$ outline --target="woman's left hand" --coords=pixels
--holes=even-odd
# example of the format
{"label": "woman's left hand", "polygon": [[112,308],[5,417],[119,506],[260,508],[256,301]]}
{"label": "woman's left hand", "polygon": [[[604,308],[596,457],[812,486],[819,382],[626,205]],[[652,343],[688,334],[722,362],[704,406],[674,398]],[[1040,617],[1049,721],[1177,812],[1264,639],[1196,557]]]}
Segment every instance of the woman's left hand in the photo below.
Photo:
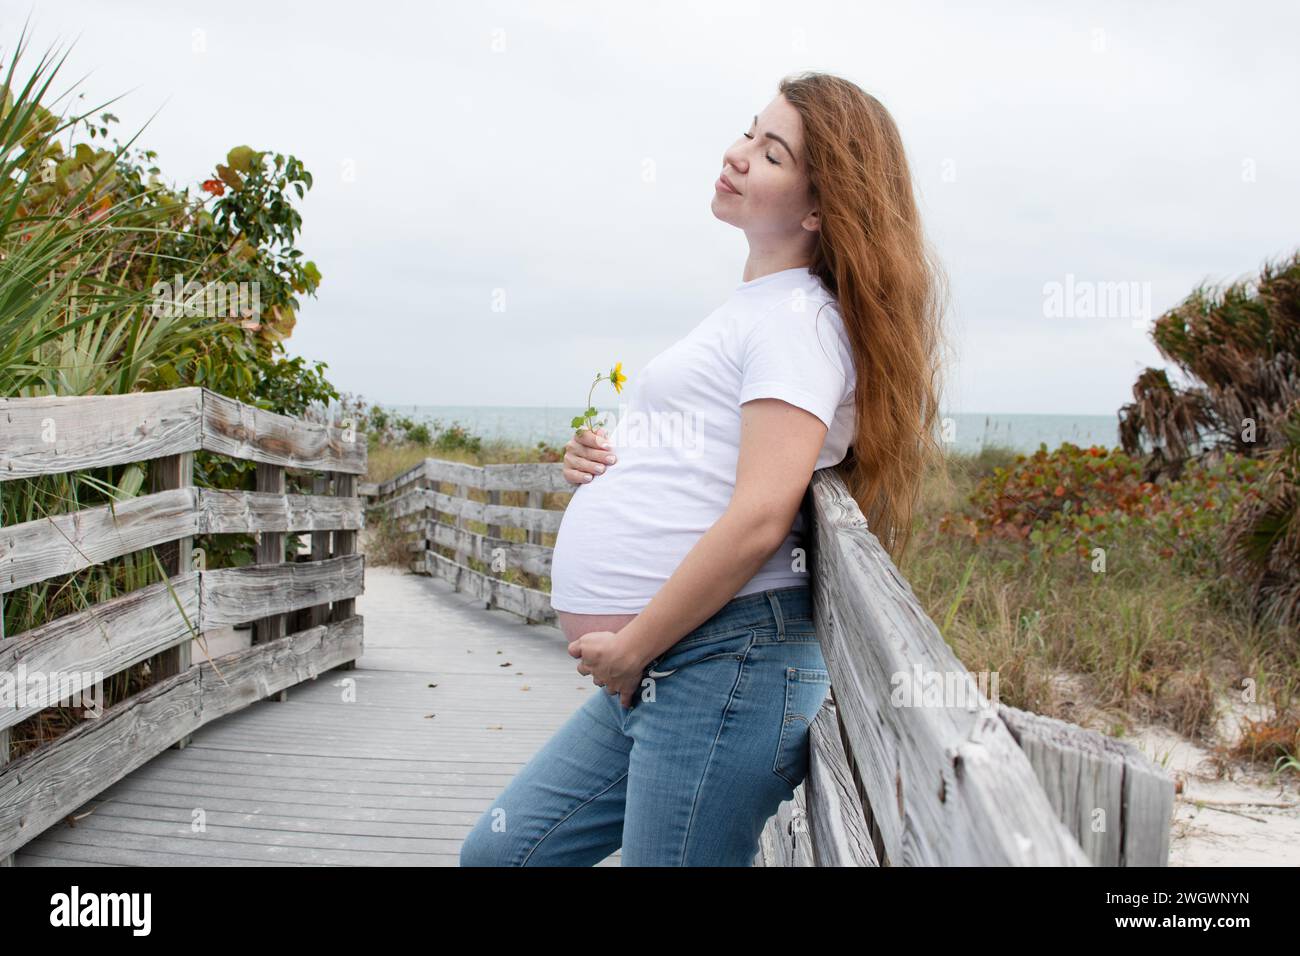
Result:
{"label": "woman's left hand", "polygon": [[581,636],[568,645],[570,655],[579,659],[577,669],[580,674],[592,676],[593,682],[610,694],[619,694],[623,707],[629,707],[640,687],[645,663],[633,649],[627,639],[619,635],[623,632],[593,631]]}

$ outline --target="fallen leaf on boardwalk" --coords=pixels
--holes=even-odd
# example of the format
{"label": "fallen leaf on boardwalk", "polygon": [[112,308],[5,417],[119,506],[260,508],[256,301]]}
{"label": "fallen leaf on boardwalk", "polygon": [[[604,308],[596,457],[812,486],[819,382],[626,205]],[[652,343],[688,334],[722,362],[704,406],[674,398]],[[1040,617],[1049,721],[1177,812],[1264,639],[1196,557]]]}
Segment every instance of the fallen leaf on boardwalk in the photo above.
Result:
{"label": "fallen leaf on boardwalk", "polygon": [[513,666],[512,662],[506,661],[508,662],[504,662],[499,665],[500,667],[504,667]]}

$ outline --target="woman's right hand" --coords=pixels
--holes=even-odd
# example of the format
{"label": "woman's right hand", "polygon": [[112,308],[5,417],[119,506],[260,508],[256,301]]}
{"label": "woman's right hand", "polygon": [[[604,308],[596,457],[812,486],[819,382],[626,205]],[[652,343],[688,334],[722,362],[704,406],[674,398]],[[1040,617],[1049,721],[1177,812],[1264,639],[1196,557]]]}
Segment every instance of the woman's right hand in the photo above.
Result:
{"label": "woman's right hand", "polygon": [[616,459],[605,436],[605,430],[599,427],[594,433],[589,429],[584,428],[564,446],[565,450],[562,473],[565,480],[576,485],[586,484],[599,474],[603,473],[607,466],[614,463]]}

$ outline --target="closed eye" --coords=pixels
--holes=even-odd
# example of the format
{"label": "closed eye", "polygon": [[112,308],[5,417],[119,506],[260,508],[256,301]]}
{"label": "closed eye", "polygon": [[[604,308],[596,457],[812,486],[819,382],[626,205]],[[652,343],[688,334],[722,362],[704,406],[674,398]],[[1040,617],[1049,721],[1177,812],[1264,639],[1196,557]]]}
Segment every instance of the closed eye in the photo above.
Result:
{"label": "closed eye", "polygon": [[[777,161],[768,153],[764,155],[772,164],[777,165],[781,165],[781,163]],[[753,140],[753,136],[747,132],[743,134],[746,138]]]}

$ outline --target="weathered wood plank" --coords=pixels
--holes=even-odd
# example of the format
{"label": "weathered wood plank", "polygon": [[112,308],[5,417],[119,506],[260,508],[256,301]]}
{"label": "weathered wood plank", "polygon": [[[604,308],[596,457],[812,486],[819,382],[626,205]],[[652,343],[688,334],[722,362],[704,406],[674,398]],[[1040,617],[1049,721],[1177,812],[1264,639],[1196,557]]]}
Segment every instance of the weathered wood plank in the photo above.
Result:
{"label": "weathered wood plank", "polygon": [[202,714],[204,722],[235,711],[306,680],[314,680],[321,673],[360,656],[363,650],[363,617],[355,615],[341,621],[318,625],[267,644],[261,644],[199,664],[203,672]]}
{"label": "weathered wood plank", "polygon": [[378,485],[379,497],[389,497],[403,487],[423,478],[436,482],[441,481],[487,491],[530,491],[571,493],[576,489],[562,477],[563,463],[519,463],[478,466],[428,457],[422,464]]}
{"label": "weathered wood plank", "polygon": [[[149,467],[151,488],[156,493],[169,493],[174,490],[189,492],[197,503],[197,496],[193,487],[194,452],[185,452],[152,461]],[[155,552],[162,570],[169,578],[193,569],[193,537],[189,534],[158,545]],[[160,652],[149,663],[156,680],[165,679],[188,670],[191,665],[191,653],[192,641],[185,640]],[[182,749],[190,743],[188,734],[179,738],[172,746]]]}
{"label": "weathered wood plank", "polygon": [[[341,498],[329,495],[331,481],[328,474],[322,473],[313,476],[313,495],[338,503],[342,506],[348,506],[349,523],[337,525],[339,529],[347,527],[360,527],[362,519],[361,498]],[[331,529],[322,528],[314,531],[311,536],[311,557],[313,561],[325,560],[331,556],[332,538]],[[319,626],[328,622],[330,607],[326,603],[310,607],[308,615],[308,626]]]}
{"label": "weathered wood plank", "polygon": [[532,574],[545,576],[550,574],[553,548],[536,544],[523,543],[503,538],[493,537],[462,529],[458,529],[435,520],[428,523],[428,540],[437,545],[458,549],[474,559],[490,565],[497,555],[493,553],[500,549],[500,557],[506,567],[525,571]]}
{"label": "weathered wood plank", "polygon": [[318,627],[204,663],[158,683],[108,709],[96,720],[89,721],[0,770],[0,854],[10,854],[72,811],[203,724],[324,671],[361,653],[363,618],[354,617],[345,622]]}
{"label": "weathered wood plank", "polygon": [[531,622],[553,623],[557,618],[550,604],[550,594],[511,583],[480,573],[431,551],[426,551],[422,571],[448,581],[459,591],[464,591],[484,601],[487,608],[499,607],[521,615]]}
{"label": "weathered wood plank", "polygon": [[[357,548],[357,531],[342,530],[333,535],[333,549],[336,556],[335,560],[355,561]],[[359,589],[352,595],[347,595],[335,600],[329,619],[336,622],[346,620],[355,614],[355,593],[361,593]],[[357,479],[354,475],[335,473],[333,477],[336,494],[345,497],[355,496]],[[364,557],[361,555],[361,564],[364,569]]]}
{"label": "weathered wood plank", "polygon": [[517,506],[494,505],[465,498],[433,491],[419,493],[424,496],[426,506],[441,513],[455,516],[464,521],[470,520],[530,530],[554,532],[558,531],[564,511],[549,509],[535,509]]}
{"label": "weathered wood plank", "polygon": [[99,506],[9,526],[0,538],[0,592],[8,592],[59,575],[71,573],[138,550],[167,543],[199,532],[195,489],[177,488],[124,500],[113,505]]}
{"label": "weathered wood plank", "polygon": [[[199,572],[190,571],[48,623],[0,642],[0,673],[41,673],[49,675],[115,674],[170,647],[189,644],[200,628]],[[21,708],[0,710],[0,727],[13,726],[54,703],[59,688],[53,688],[38,701]],[[79,678],[71,689],[80,690]]]}
{"label": "weathered wood plank", "polygon": [[193,451],[201,448],[201,415],[204,390],[194,387],[158,392],[103,396],[0,398],[0,423],[5,437],[0,452],[0,481],[118,465]]}
{"label": "weathered wood plank", "polygon": [[1070,723],[999,704],[998,713],[1034,767],[1037,777],[1058,815],[1097,866],[1164,866],[1168,864],[1169,836],[1174,809],[1174,781],[1139,750],[1126,742],[1081,728]]}
{"label": "weathered wood plank", "polygon": [[352,554],[319,561],[209,570],[202,573],[201,614],[203,629],[228,624],[237,624],[326,602],[350,599],[363,592],[363,555]]}
{"label": "weathered wood plank", "polygon": [[363,526],[362,501],[360,497],[339,497],[323,494],[307,495],[201,489],[199,500],[201,515],[200,525],[206,533],[301,532],[326,532],[341,530],[358,530]]}
{"label": "weathered wood plank", "polygon": [[59,575],[68,574],[153,546],[171,562],[179,539],[205,533],[289,532],[361,528],[363,522],[360,499],[177,487],[117,502],[9,526],[0,538],[0,592],[12,591]]}
{"label": "weathered wood plank", "polygon": [[158,683],[104,711],[99,719],[87,721],[48,744],[28,753],[0,771],[0,854],[13,852],[117,780],[154,757],[200,724],[200,670],[194,668]]}
{"label": "weathered wood plank", "polygon": [[366,443],[363,437],[336,425],[304,421],[252,407],[205,389],[202,410],[202,449],[258,463],[296,469],[323,470],[360,474],[366,471]]}
{"label": "weathered wood plank", "polygon": [[[272,566],[284,562],[285,535],[281,532],[258,532],[256,544],[256,561],[259,566]],[[278,497],[286,493],[285,471],[282,466],[258,462],[256,469],[257,492]],[[287,622],[283,614],[273,613],[254,621],[252,644],[268,643],[279,639],[287,634]]]}
{"label": "weathered wood plank", "polygon": [[964,701],[917,701],[915,706],[894,706],[892,692],[918,669],[923,678],[947,685],[968,675],[871,532],[840,477],[830,468],[815,473],[811,491],[815,518],[815,620],[847,738],[891,865],[1088,865],[1087,857],[1056,815],[1028,760],[1004,725],[975,691]]}
{"label": "weathered wood plank", "polygon": [[796,833],[796,846],[800,846],[800,835],[810,851],[812,865],[823,867],[875,867],[880,865],[873,846],[864,811],[843,746],[837,711],[830,694],[810,728],[810,762],[808,775],[802,788],[806,817],[803,821],[806,833]]}

